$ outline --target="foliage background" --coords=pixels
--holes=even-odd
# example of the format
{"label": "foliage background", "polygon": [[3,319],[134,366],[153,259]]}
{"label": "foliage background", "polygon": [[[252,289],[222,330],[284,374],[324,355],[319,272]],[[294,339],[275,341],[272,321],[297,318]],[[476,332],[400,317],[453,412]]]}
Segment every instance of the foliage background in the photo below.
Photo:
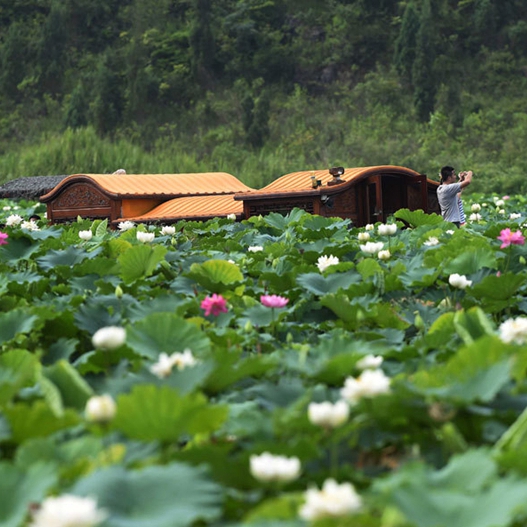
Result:
{"label": "foliage background", "polygon": [[521,0],[327,0],[149,0],[0,0],[0,181],[24,176],[113,171],[123,166],[129,173],[228,171],[256,188],[288,172],[336,165],[357,166],[388,163],[408,166],[434,178],[444,163],[477,172],[476,191],[520,194],[526,190],[523,148],[527,134],[526,99],[527,5]]}

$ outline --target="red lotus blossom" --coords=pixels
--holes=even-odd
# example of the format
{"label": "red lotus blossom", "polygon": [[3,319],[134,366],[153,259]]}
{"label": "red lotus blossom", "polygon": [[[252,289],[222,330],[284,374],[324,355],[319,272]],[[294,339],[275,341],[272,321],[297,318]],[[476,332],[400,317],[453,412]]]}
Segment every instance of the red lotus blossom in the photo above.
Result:
{"label": "red lotus blossom", "polygon": [[262,304],[267,307],[276,308],[281,308],[286,306],[289,301],[290,300],[286,298],[278,295],[263,295],[259,298]]}
{"label": "red lotus blossom", "polygon": [[511,232],[510,227],[502,230],[497,238],[498,240],[502,241],[501,249],[508,247],[512,244],[517,245],[523,245],[525,242],[525,237],[523,236],[521,231]]}
{"label": "red lotus blossom", "polygon": [[200,306],[204,311],[204,315],[207,316],[211,315],[217,316],[228,311],[227,306],[226,300],[221,296],[223,295],[213,294],[212,296],[208,296],[202,301]]}
{"label": "red lotus blossom", "polygon": [[7,242],[8,234],[1,232],[0,233],[0,245],[5,245],[9,242]]}

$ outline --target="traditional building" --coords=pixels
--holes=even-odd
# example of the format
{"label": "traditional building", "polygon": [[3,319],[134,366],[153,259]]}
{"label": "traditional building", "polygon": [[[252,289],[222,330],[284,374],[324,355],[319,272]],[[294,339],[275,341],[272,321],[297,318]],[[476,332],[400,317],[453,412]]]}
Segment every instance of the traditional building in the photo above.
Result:
{"label": "traditional building", "polygon": [[401,208],[439,213],[436,191],[439,184],[411,169],[399,166],[383,165],[379,166],[352,168],[336,167],[329,170],[303,171],[286,174],[260,190],[250,188],[228,173],[115,175],[77,174],[65,178],[51,191],[39,198],[47,205],[47,218],[52,223],[75,220],[79,216],[85,218],[107,218],[113,226],[126,220],[142,223],[159,223],[168,224],[183,220],[202,220],[234,214],[238,220],[272,212],[287,213],[296,207],[317,215],[348,218],[357,226],[384,220]]}

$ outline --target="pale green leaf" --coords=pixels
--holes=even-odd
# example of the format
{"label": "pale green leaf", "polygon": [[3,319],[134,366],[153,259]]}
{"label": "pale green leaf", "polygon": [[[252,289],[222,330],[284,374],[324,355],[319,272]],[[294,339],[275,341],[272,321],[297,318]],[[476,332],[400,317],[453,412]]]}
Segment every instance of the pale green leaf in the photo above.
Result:
{"label": "pale green leaf", "polygon": [[57,482],[57,470],[54,464],[36,463],[23,470],[6,462],[0,462],[0,526],[5,527],[20,527],[27,516],[30,504],[38,503],[45,497],[47,493]]}
{"label": "pale green leaf", "polygon": [[73,490],[74,494],[97,497],[98,506],[108,511],[109,517],[105,523],[105,527],[187,527],[199,524],[200,520],[210,522],[220,517],[223,497],[221,487],[209,479],[206,470],[202,467],[192,467],[179,462],[170,465],[144,468],[140,470],[128,471],[120,467],[115,467],[94,473],[77,483]]}
{"label": "pale green leaf", "polygon": [[140,278],[145,278],[151,275],[159,263],[163,260],[168,249],[161,245],[153,245],[143,244],[141,245],[133,246],[128,250],[120,255],[118,259],[121,266],[120,273],[124,283],[129,284]]}
{"label": "pale green leaf", "polygon": [[199,393],[188,394],[181,396],[177,391],[166,386],[158,387],[151,385],[135,386],[130,394],[121,394],[117,399],[118,411],[112,425],[130,438],[146,441],[158,440],[163,442],[176,441],[184,434],[199,434],[212,432],[220,427],[227,417],[228,407],[209,404],[205,396]]}

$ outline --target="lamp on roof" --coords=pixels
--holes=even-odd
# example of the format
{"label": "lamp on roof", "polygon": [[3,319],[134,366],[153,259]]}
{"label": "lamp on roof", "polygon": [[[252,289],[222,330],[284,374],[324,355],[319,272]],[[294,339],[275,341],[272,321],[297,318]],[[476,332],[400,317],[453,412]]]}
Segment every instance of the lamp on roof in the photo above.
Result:
{"label": "lamp on roof", "polygon": [[331,185],[335,185],[343,182],[345,181],[340,178],[340,176],[344,174],[345,170],[344,167],[333,167],[329,169],[329,173],[333,176],[333,180],[330,181],[326,184]]}

